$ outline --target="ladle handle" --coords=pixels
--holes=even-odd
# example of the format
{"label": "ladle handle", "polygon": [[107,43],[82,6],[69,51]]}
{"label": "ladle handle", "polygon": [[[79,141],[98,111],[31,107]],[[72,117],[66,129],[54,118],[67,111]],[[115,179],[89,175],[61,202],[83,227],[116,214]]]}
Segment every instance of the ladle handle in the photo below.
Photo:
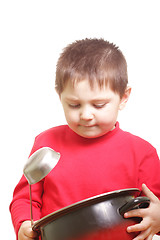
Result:
{"label": "ladle handle", "polygon": [[149,198],[142,196],[143,197],[138,197],[131,200],[125,204],[121,207],[119,208],[119,212],[122,216],[127,212],[134,209],[141,208],[147,208],[149,206],[150,200]]}
{"label": "ladle handle", "polygon": [[30,212],[31,222],[31,226],[32,228],[34,224],[33,221],[33,217],[32,204],[32,197],[31,184],[29,184],[29,188],[30,200]]}

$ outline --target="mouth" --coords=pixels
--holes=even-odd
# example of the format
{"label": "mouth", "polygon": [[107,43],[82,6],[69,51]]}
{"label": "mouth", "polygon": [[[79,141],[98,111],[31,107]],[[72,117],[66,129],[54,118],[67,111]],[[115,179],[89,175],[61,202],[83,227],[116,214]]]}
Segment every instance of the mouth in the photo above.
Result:
{"label": "mouth", "polygon": [[95,125],[82,125],[80,124],[81,127],[90,128],[97,126]]}

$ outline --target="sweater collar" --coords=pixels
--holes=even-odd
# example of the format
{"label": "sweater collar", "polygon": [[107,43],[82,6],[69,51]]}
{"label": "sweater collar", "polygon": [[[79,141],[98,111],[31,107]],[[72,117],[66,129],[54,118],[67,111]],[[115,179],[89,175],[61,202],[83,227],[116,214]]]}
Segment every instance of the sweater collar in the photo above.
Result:
{"label": "sweater collar", "polygon": [[68,130],[67,137],[68,135],[68,140],[71,140],[72,138],[72,142],[74,140],[76,142],[84,144],[88,143],[92,143],[100,141],[103,141],[104,139],[108,139],[112,137],[112,136],[116,134],[119,129],[119,122],[117,121],[115,125],[115,128],[114,129],[99,137],[95,138],[86,138],[79,135],[69,128],[69,127],[68,125]]}

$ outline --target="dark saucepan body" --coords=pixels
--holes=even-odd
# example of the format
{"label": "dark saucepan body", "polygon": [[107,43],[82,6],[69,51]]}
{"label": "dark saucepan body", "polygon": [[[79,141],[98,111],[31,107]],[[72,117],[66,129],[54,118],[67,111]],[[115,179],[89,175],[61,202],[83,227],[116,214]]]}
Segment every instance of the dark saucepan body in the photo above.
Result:
{"label": "dark saucepan body", "polygon": [[117,191],[96,196],[77,203],[57,211],[41,219],[34,224],[33,229],[40,232],[42,240],[115,240],[129,240],[134,238],[137,233],[128,234],[126,231],[127,226],[132,225],[141,221],[141,218],[136,218],[124,219],[123,216],[124,213],[131,209],[139,207],[147,207],[149,204],[149,199],[145,197],[137,197],[140,193],[138,189],[126,189]]}

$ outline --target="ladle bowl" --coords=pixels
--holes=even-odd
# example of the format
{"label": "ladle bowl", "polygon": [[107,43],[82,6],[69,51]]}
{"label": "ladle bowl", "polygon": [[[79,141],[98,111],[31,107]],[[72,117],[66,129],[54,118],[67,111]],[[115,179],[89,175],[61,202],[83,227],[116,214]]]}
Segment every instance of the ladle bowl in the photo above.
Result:
{"label": "ladle bowl", "polygon": [[28,182],[30,185],[34,184],[38,182],[46,176],[56,165],[57,164],[61,154],[48,147],[43,147],[39,149],[30,156],[25,166],[23,171],[26,178],[27,178]]}
{"label": "ladle bowl", "polygon": [[25,166],[24,167],[23,172],[25,176],[28,181],[29,185],[30,199],[30,207],[31,223],[32,228],[33,226],[33,220],[32,201],[32,196],[31,185],[36,183],[43,179],[56,165],[58,162],[61,154],[48,147],[42,147],[36,151],[29,157],[27,162]]}

